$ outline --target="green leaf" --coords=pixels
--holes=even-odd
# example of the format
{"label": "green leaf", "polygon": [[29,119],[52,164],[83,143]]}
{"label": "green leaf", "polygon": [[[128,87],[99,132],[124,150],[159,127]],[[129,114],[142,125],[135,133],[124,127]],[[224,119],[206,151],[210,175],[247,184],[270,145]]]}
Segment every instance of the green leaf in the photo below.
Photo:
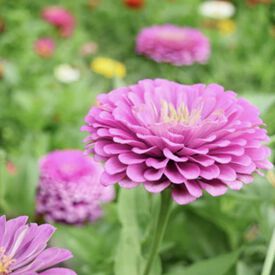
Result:
{"label": "green leaf", "polygon": [[198,262],[186,268],[178,268],[173,270],[166,274],[167,275],[204,275],[208,274],[221,275],[225,275],[232,267],[236,262],[239,256],[240,252],[240,250],[238,250],[233,252],[225,254],[209,259]]}
{"label": "green leaf", "polygon": [[245,263],[243,262],[239,262],[237,265],[237,275],[242,275],[247,274],[252,275],[256,275],[256,272]]}

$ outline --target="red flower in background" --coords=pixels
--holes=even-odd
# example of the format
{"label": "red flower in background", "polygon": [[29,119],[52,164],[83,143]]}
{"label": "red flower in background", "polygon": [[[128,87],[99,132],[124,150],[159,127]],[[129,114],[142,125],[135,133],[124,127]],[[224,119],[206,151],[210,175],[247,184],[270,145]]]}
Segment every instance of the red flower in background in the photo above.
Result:
{"label": "red flower in background", "polygon": [[4,32],[5,30],[5,24],[4,20],[0,17],[0,33]]}
{"label": "red flower in background", "polygon": [[258,4],[271,4],[272,1],[270,0],[247,0],[247,4],[251,6],[254,6]]}
{"label": "red flower in background", "polygon": [[124,4],[130,8],[134,9],[138,9],[143,7],[144,5],[144,0],[124,0]]}
{"label": "red flower in background", "polygon": [[46,58],[51,57],[53,54],[55,49],[55,45],[53,40],[50,38],[42,38],[40,39],[39,39],[35,42],[34,47],[35,52],[40,56]]}
{"label": "red flower in background", "polygon": [[50,7],[45,8],[42,13],[42,18],[49,23],[55,26],[59,29],[60,33],[60,35],[64,37],[68,37],[72,35],[75,28],[75,20],[72,14],[68,11],[61,7],[54,6],[50,6]]}

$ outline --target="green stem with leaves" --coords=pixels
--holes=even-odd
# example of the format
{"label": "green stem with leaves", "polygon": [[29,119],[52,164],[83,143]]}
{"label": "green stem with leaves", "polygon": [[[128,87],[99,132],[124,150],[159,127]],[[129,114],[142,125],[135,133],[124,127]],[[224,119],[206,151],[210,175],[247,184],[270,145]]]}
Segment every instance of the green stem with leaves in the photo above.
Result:
{"label": "green stem with leaves", "polygon": [[261,275],[270,275],[272,270],[273,263],[275,258],[275,229],[274,227],[273,232],[269,246],[266,257],[263,268]]}
{"label": "green stem with leaves", "polygon": [[0,149],[0,208],[5,211],[7,209],[7,205],[5,199],[5,158],[6,160],[4,151],[1,151]]}
{"label": "green stem with leaves", "polygon": [[171,208],[172,202],[171,198],[170,189],[165,191],[161,193],[161,198],[159,211],[157,221],[153,230],[153,235],[152,233],[153,238],[152,240],[151,247],[148,259],[147,259],[143,275],[149,275],[152,267],[154,263],[159,252],[160,246],[167,226]]}

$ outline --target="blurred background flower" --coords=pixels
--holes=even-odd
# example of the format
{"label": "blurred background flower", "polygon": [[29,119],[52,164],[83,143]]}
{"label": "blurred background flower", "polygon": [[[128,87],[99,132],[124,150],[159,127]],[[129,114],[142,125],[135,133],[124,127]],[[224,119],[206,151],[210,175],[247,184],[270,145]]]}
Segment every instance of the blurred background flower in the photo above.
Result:
{"label": "blurred background flower", "polygon": [[91,42],[87,42],[83,44],[80,50],[80,54],[85,57],[88,56],[96,54],[97,50],[98,50],[98,46],[96,42],[90,41]]}
{"label": "blurred background flower", "polygon": [[235,32],[236,28],[236,24],[233,20],[227,19],[223,20],[219,20],[217,23],[217,27],[221,34],[225,35],[229,35]]}
{"label": "blurred background flower", "polygon": [[5,31],[5,23],[3,19],[3,18],[0,17],[0,34]]}
{"label": "blurred background flower", "polygon": [[145,0],[123,0],[124,4],[128,7],[132,9],[138,9],[143,8],[144,4],[145,4]]}
{"label": "blurred background flower", "polygon": [[199,30],[187,27],[183,27],[172,25],[156,25],[151,27],[145,28],[140,31],[136,39],[136,50],[138,54],[143,54],[157,62],[169,63],[177,66],[190,65],[194,63],[206,63],[210,54],[210,43],[207,37],[202,34]]}
{"label": "blurred background flower", "polygon": [[71,83],[79,80],[80,76],[80,71],[76,68],[75,68],[68,64],[60,64],[62,65],[58,65],[54,70],[54,75],[57,80],[63,83]]}
{"label": "blurred background flower", "polygon": [[225,1],[213,0],[209,0],[211,1],[205,1],[201,3],[199,7],[199,11],[201,15],[206,17],[219,20],[222,19],[227,19],[231,17],[235,14],[235,8],[233,4],[231,2]]}
{"label": "blurred background flower", "polygon": [[54,53],[55,48],[55,44],[53,40],[54,39],[48,38],[41,38],[36,41],[35,41],[34,45],[34,49],[37,54],[42,57],[47,58],[51,57]]}
{"label": "blurred background flower", "polygon": [[88,0],[88,7],[92,10],[99,6],[99,5],[101,2],[101,0]]}
{"label": "blurred background flower", "polygon": [[83,151],[73,150],[64,150],[50,153],[41,159],[40,164],[40,178],[37,195],[37,213],[43,216],[48,221],[53,221],[70,224],[82,224],[86,222],[91,222],[96,220],[102,216],[101,204],[108,202],[113,200],[115,195],[113,187],[107,187],[100,185],[99,180],[103,170],[101,164],[95,162],[92,158],[83,155]]}
{"label": "blurred background flower", "polygon": [[17,171],[16,165],[11,161],[7,161],[6,164],[6,168],[7,172],[11,175],[16,175]]}
{"label": "blurred background flower", "polygon": [[4,74],[4,62],[3,64],[0,60],[0,80],[3,78]]}
{"label": "blurred background flower", "polygon": [[102,57],[96,57],[91,63],[91,68],[95,73],[100,74],[107,78],[116,78],[116,77],[120,78],[124,78],[126,75],[126,68],[124,64],[120,62],[110,58]]}
{"label": "blurred background flower", "polygon": [[272,0],[247,0],[245,1],[249,4],[247,5],[254,6],[255,6],[259,4],[271,4],[272,2]]}
{"label": "blurred background flower", "polygon": [[55,6],[50,6],[45,8],[42,12],[42,17],[44,20],[58,28],[61,36],[65,37],[69,37],[73,34],[75,27],[75,20],[72,14],[67,10],[61,7]]}

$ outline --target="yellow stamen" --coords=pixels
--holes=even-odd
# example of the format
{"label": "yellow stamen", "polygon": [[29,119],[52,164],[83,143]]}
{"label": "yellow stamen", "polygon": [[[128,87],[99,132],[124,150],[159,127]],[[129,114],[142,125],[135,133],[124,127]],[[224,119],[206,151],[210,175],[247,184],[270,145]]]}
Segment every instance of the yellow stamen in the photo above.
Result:
{"label": "yellow stamen", "polygon": [[176,109],[173,105],[172,103],[167,103],[164,99],[161,103],[161,116],[160,114],[161,120],[165,123],[180,123],[185,124],[191,126],[196,124],[201,118],[202,106],[195,108],[190,112],[189,111],[187,106],[183,103]]}
{"label": "yellow stamen", "polygon": [[6,275],[10,273],[11,272],[10,268],[11,264],[15,263],[15,260],[13,258],[6,255],[5,254],[5,249],[1,247],[0,248],[0,275]]}

